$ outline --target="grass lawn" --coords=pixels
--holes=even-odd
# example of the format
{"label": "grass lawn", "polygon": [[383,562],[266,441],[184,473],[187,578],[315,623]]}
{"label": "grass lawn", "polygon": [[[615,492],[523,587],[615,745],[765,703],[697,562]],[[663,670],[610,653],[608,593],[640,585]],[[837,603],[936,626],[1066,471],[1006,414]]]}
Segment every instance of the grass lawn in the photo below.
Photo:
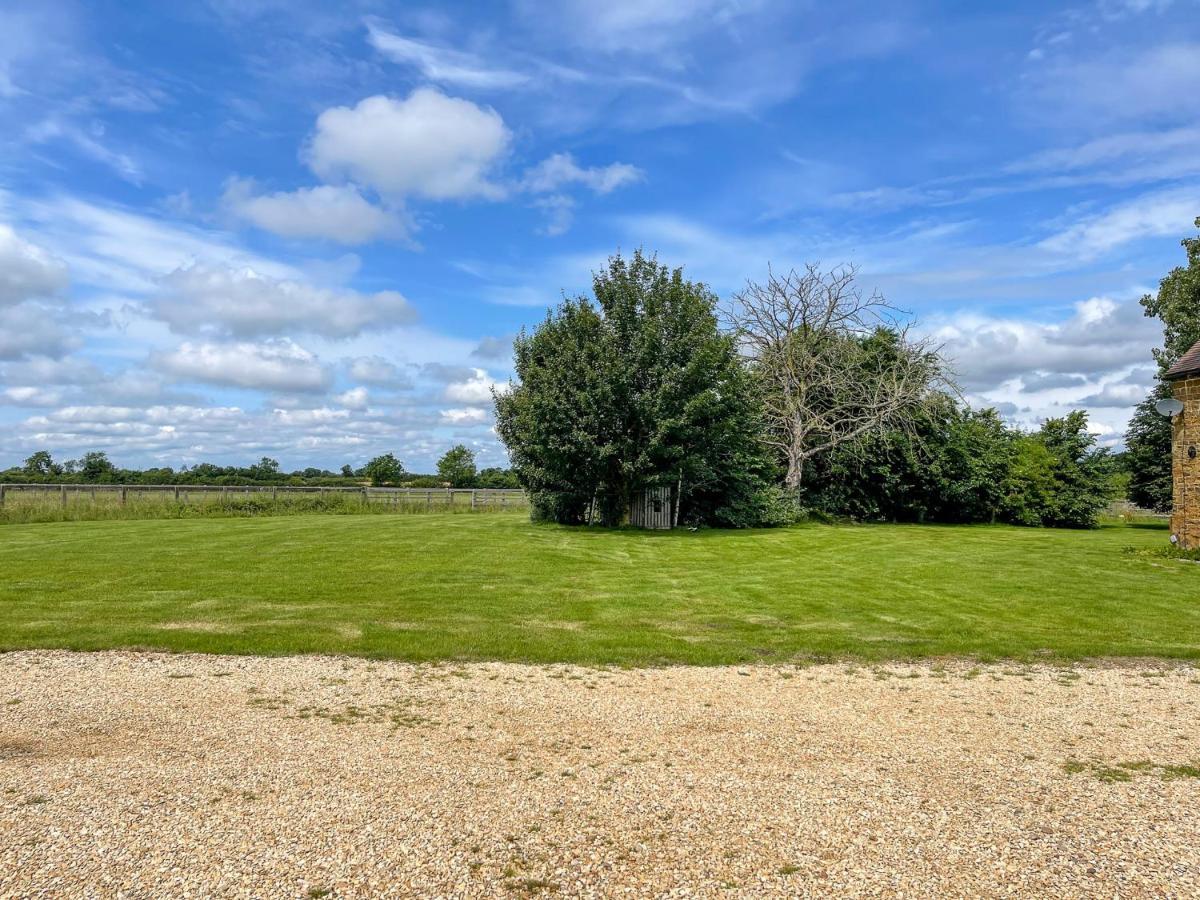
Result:
{"label": "grass lawn", "polygon": [[1089,532],[974,526],[805,526],[771,531],[650,533],[532,526],[523,514],[429,516],[300,516],[279,518],[72,522],[0,526],[0,649],[134,647],[231,653],[344,653],[415,660],[482,659],[632,664],[773,661],[825,656],[877,659],[954,655],[994,658],[1133,656],[1200,658],[1200,564],[1124,552],[1126,547],[1162,547],[1167,537],[1164,529],[1115,526]]}

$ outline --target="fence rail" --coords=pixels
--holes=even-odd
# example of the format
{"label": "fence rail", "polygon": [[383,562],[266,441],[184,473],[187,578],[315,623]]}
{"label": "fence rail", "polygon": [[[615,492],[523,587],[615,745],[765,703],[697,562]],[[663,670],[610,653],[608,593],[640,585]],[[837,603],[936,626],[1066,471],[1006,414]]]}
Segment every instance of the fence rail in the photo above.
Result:
{"label": "fence rail", "polygon": [[205,502],[257,495],[268,495],[273,499],[289,495],[338,495],[360,498],[367,503],[437,506],[468,506],[473,509],[515,508],[526,506],[528,502],[525,492],[519,489],[486,489],[359,487],[327,487],[248,485],[218,485],[48,484],[0,483],[0,505],[21,495],[33,495],[43,498],[56,496],[64,507],[82,497],[92,500],[107,499],[123,505],[134,499],[149,497],[181,503]]}

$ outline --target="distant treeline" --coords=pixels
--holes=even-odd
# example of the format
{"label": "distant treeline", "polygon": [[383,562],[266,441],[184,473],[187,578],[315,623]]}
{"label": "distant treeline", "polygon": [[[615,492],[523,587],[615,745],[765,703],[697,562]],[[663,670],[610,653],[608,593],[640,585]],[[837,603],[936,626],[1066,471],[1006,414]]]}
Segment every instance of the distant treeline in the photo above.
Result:
{"label": "distant treeline", "polygon": [[278,461],[266,456],[250,466],[222,466],[210,463],[199,463],[191,466],[136,469],[118,467],[104,451],[91,451],[78,458],[59,462],[46,450],[34,452],[21,465],[0,471],[0,483],[60,483],[154,485],[259,485],[349,487],[371,484],[376,486],[486,488],[519,488],[516,476],[510,469],[495,467],[476,470],[473,452],[459,444],[441,458],[436,474],[409,473],[393,454],[384,454],[357,468],[347,463],[336,471],[312,467],[288,472],[282,470]]}

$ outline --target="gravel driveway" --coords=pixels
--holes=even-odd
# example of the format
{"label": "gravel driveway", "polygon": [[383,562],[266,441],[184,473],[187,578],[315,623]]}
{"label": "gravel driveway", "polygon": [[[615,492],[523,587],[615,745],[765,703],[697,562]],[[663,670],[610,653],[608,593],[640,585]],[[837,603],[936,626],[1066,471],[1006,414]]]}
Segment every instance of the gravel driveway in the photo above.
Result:
{"label": "gravel driveway", "polygon": [[120,653],[20,652],[0,655],[0,896],[517,896],[540,894],[596,896],[965,895],[1005,896],[1200,896],[1200,768],[1200,671],[1192,668],[949,666],[685,668],[620,671],[497,664],[422,666],[329,658],[268,659]]}

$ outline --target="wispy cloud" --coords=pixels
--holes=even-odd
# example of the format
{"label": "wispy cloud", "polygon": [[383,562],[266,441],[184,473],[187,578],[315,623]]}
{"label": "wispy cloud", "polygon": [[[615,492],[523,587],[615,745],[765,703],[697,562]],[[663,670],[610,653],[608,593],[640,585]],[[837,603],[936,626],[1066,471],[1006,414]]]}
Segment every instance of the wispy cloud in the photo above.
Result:
{"label": "wispy cloud", "polygon": [[438,46],[388,31],[377,22],[367,21],[368,39],[373,47],[393,62],[413,67],[431,82],[449,86],[496,90],[520,87],[532,81],[530,75],[504,68],[493,67],[476,55],[452,48]]}

